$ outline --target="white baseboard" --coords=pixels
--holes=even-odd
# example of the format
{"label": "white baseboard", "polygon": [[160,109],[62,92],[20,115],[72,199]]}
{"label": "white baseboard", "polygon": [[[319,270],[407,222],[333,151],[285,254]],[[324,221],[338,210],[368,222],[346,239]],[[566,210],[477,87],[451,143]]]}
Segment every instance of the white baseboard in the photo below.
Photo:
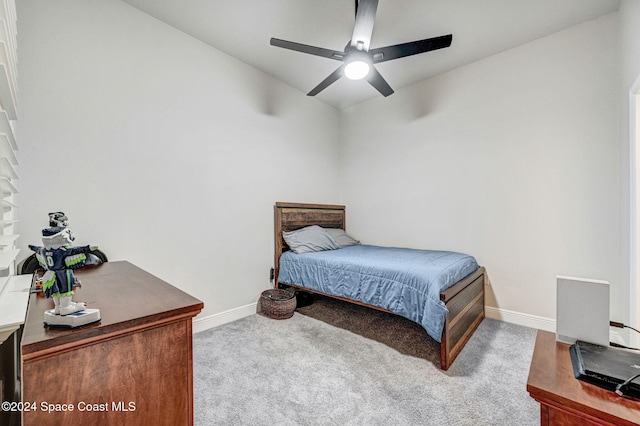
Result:
{"label": "white baseboard", "polygon": [[555,332],[556,328],[556,323],[554,319],[528,314],[487,306],[485,306],[485,313],[487,318],[499,320],[520,325],[552,332]]}
{"label": "white baseboard", "polygon": [[[556,333],[556,322],[554,319],[487,306],[486,305],[485,310],[486,317],[493,319]],[[257,306],[257,302],[219,313],[193,319],[193,332],[196,333],[246,317],[256,313]],[[618,331],[610,330],[610,341],[626,346],[625,341]]]}
{"label": "white baseboard", "polygon": [[[516,324],[548,331],[555,332],[555,320],[528,314],[497,308],[486,306],[485,310],[487,318],[490,318]],[[212,315],[202,317],[198,316],[193,321],[193,331],[198,332],[237,320],[256,313],[257,303],[250,304]]]}
{"label": "white baseboard", "polygon": [[198,317],[194,318],[192,324],[194,333],[200,332],[224,324],[249,316],[256,313],[257,306],[257,302],[226,311],[202,317]]}
{"label": "white baseboard", "polygon": [[[556,331],[556,322],[554,319],[527,314],[494,307],[485,306],[485,314],[487,318],[499,320],[532,328],[539,329],[555,333]],[[624,339],[620,333],[614,330],[610,330],[610,341],[624,346],[628,346]]]}

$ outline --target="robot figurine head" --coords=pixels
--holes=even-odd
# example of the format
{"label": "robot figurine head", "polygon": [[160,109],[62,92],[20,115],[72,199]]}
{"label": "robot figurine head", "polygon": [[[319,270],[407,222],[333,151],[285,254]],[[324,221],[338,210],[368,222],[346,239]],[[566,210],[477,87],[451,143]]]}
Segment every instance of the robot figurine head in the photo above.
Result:
{"label": "robot figurine head", "polygon": [[62,212],[54,212],[48,214],[49,216],[49,226],[52,227],[67,227],[68,225],[68,219],[66,215]]}
{"label": "robot figurine head", "polygon": [[75,240],[75,237],[70,229],[61,227],[53,227],[51,228],[46,228],[42,230],[42,238],[43,244],[46,249],[56,249],[71,246],[73,241]]}

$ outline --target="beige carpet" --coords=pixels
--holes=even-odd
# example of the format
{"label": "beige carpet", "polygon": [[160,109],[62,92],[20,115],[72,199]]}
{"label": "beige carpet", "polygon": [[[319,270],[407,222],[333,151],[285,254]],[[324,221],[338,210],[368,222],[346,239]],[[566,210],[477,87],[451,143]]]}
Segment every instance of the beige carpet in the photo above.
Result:
{"label": "beige carpet", "polygon": [[539,424],[539,405],[526,393],[526,383],[536,330],[488,319],[484,320],[449,370],[445,373],[439,369],[439,344],[429,338],[420,326],[396,316],[329,299],[318,299],[313,305],[302,308],[288,320],[274,320],[258,314],[196,334],[194,338],[194,392],[196,425],[535,425]]}

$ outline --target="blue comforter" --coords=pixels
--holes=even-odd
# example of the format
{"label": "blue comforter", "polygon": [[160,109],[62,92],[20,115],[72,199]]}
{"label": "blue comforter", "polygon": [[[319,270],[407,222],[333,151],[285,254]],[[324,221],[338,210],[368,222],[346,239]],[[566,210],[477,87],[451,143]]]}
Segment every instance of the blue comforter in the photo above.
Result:
{"label": "blue comforter", "polygon": [[297,254],[287,250],[280,258],[279,282],[293,284],[322,292],[326,294],[344,297],[387,309],[422,325],[430,336],[440,343],[447,311],[445,304],[440,299],[440,293],[477,269],[479,265],[472,256],[454,252],[385,247],[362,245],[356,245],[334,250]]}

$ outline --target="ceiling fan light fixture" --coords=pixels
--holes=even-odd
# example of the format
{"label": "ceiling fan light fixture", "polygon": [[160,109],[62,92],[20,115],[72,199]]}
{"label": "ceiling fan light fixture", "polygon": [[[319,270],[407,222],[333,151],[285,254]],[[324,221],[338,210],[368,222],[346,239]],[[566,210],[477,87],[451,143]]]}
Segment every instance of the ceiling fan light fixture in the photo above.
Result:
{"label": "ceiling fan light fixture", "polygon": [[351,38],[342,52],[274,38],[269,41],[271,45],[303,53],[336,60],[342,62],[341,66],[332,73],[309,92],[307,96],[315,96],[323,90],[344,76],[353,80],[366,79],[380,94],[386,97],[395,92],[373,65],[382,62],[392,60],[449,47],[452,41],[452,34],[377,48],[370,50],[370,44],[374,26],[376,13],[379,0],[355,0],[356,14],[354,26]]}
{"label": "ceiling fan light fixture", "polygon": [[346,77],[352,80],[359,80],[365,78],[369,73],[370,69],[370,65],[366,61],[360,60],[355,60],[350,62],[346,65],[344,69],[344,73]]}

